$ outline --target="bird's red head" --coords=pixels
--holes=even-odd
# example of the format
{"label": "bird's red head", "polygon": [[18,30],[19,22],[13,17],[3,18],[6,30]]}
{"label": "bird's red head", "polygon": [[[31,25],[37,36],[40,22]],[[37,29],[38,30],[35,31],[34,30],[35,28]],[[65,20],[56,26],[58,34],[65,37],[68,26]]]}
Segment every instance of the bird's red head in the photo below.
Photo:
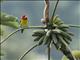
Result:
{"label": "bird's red head", "polygon": [[28,19],[26,15],[24,15],[20,17],[22,18],[20,19],[27,20]]}

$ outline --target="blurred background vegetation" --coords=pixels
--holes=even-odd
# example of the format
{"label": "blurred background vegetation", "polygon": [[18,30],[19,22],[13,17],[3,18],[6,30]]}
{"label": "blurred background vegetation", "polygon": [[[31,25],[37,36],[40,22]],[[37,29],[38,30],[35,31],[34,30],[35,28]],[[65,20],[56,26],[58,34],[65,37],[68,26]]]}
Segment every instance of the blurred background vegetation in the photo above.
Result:
{"label": "blurred background vegetation", "polygon": [[[40,21],[43,16],[44,2],[45,1],[4,1],[2,2],[1,3],[1,9],[0,16],[1,14],[0,19],[0,23],[1,29],[0,27],[1,32],[0,30],[1,39],[4,39],[6,36],[17,28],[18,28],[19,24],[18,22],[21,16],[23,15],[27,15],[29,20],[29,25],[41,25],[42,23]],[[20,56],[33,45],[36,44],[33,41],[33,37],[31,36],[33,31],[34,30],[28,29],[30,30],[25,30],[23,34],[22,34],[19,32],[18,32],[9,38],[7,42],[6,40],[6,42],[2,44],[1,49],[4,55],[5,56],[1,56],[1,60],[15,60],[19,59]],[[80,25],[80,1],[60,1],[60,2],[57,9],[56,14],[60,16],[60,17],[65,23],[70,24],[75,24]],[[25,60],[47,60],[47,54],[46,47],[44,46],[40,46],[42,47],[37,48],[27,55],[24,59]],[[76,35],[73,38],[73,40],[69,46],[70,46],[72,50],[80,50],[80,30],[75,28],[72,28],[71,31]],[[53,46],[51,50],[52,50],[51,52],[51,56],[52,60],[61,60],[61,59],[63,55],[61,52],[56,50],[54,46]],[[50,15],[51,17],[52,13],[54,7],[53,6],[55,5],[55,1],[52,2],[51,0],[50,5]]]}
{"label": "blurred background vegetation", "polygon": [[[15,17],[2,12],[0,12],[0,26],[3,26],[1,27],[6,26],[13,27],[11,28],[17,29],[19,24],[18,23],[18,19]],[[1,32],[0,30],[0,35],[3,35],[3,31],[4,32],[2,28],[0,28]]]}

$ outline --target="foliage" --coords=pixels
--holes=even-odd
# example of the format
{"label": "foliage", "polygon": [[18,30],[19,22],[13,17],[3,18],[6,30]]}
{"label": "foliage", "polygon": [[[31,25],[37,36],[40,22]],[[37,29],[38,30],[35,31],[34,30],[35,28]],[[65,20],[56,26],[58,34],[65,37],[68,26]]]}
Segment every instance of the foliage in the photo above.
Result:
{"label": "foliage", "polygon": [[[18,20],[15,16],[9,15],[5,13],[1,12],[0,13],[0,27],[2,25],[3,27],[4,25],[7,26],[17,29],[15,28],[18,28],[18,21],[17,23]],[[1,30],[0,35],[2,35],[3,31],[4,30],[0,29]]]}
{"label": "foliage", "polygon": [[[50,45],[55,44],[53,45],[57,48],[56,49],[61,51],[67,58],[71,60],[75,60],[75,59],[71,52],[69,47],[68,46],[72,40],[72,36],[74,35],[70,32],[69,33],[69,29],[70,27],[74,27],[76,26],[71,26],[64,23],[59,17],[54,15],[56,10],[57,5],[59,1],[60,0],[57,0],[57,2],[55,8],[53,12],[53,14],[50,20],[48,17],[49,17],[48,14],[49,12],[47,8],[49,8],[48,4],[49,6],[48,2],[49,4],[49,0],[45,0],[46,4],[45,8],[46,6],[45,12],[46,12],[44,20],[45,20],[44,26],[40,27],[38,27],[40,26],[36,27],[35,26],[31,28],[30,27],[29,25],[28,27],[19,29],[13,32],[4,39],[0,44],[2,44],[5,40],[6,42],[6,38],[7,40],[10,36],[19,31],[22,29],[29,29],[30,28],[30,29],[34,28],[38,29],[42,29],[43,30],[38,30],[33,33],[32,36],[35,37],[34,41],[37,42],[38,42],[38,44],[34,46],[29,50],[26,52],[25,52],[23,56],[21,56],[19,60],[22,60],[26,54],[27,54],[36,47],[41,45],[44,44],[42,45],[47,45],[48,47],[48,60],[50,60]],[[0,25],[1,24],[2,25],[11,26],[9,27],[13,27],[17,24],[13,25],[15,24],[12,22],[16,22],[17,19],[10,15],[6,15],[5,13],[2,13],[1,16],[2,17]],[[7,22],[4,22],[5,21]]]}
{"label": "foliage", "polygon": [[1,18],[0,22],[1,20],[0,25],[4,25],[9,26],[14,28],[18,28],[18,21],[17,23],[18,20],[15,16],[9,15],[5,13],[1,12],[0,20]]}
{"label": "foliage", "polygon": [[[39,41],[40,46],[44,42],[44,44],[48,44],[49,42],[52,42],[52,43],[57,45],[56,48],[58,48],[59,49],[61,47],[62,44],[70,44],[70,41],[72,41],[72,39],[71,36],[73,36],[73,34],[71,32],[68,32],[69,26],[68,26],[64,24],[63,21],[58,16],[55,16],[55,18],[53,19],[53,25],[52,26],[51,25],[49,25],[46,27],[47,29],[44,30],[40,30],[40,31],[35,31],[34,34],[32,36],[36,37],[34,40],[34,41]],[[46,31],[46,30],[48,30]],[[55,38],[55,37],[57,37]],[[44,41],[45,41],[45,42]]]}
{"label": "foliage", "polygon": [[[71,53],[69,47],[68,47],[68,44],[70,44],[71,41],[72,41],[72,37],[71,36],[73,36],[73,34],[67,30],[69,30],[69,26],[68,25],[64,24],[64,22],[58,16],[54,16],[54,19],[52,19],[52,22],[50,22],[47,24],[46,29],[44,29],[40,31],[35,31],[32,36],[37,37],[34,39],[34,41],[37,41],[39,45],[42,45],[43,44],[43,45],[47,45],[48,46],[54,44],[54,45],[58,50],[60,50],[64,55],[66,55],[70,60],[74,60],[74,58]],[[71,56],[69,57],[69,55]],[[54,22],[52,23],[52,22]],[[67,52],[65,53],[65,52]],[[69,53],[67,54],[67,53]],[[70,54],[68,55],[68,54]]]}
{"label": "foliage", "polygon": [[[80,51],[79,50],[76,50],[72,51],[72,54],[75,56],[76,60],[80,60]],[[68,59],[65,55],[64,57],[63,55],[62,60],[68,60]]]}

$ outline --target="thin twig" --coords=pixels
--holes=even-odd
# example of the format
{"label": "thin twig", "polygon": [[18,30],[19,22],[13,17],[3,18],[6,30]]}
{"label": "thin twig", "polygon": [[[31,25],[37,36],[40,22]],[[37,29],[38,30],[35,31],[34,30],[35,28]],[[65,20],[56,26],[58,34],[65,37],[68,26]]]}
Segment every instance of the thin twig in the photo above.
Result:
{"label": "thin twig", "polygon": [[50,60],[50,43],[48,46],[48,60]]}
{"label": "thin twig", "polygon": [[53,18],[54,18],[55,12],[59,2],[59,0],[57,0],[55,7],[53,11],[53,13],[51,19],[51,23]]}
{"label": "thin twig", "polygon": [[3,43],[11,36],[22,29],[45,29],[47,27],[43,26],[28,26],[30,27],[21,28],[14,31],[8,35],[5,39],[1,40],[3,42],[0,42],[0,45]]}
{"label": "thin twig", "polygon": [[35,45],[23,54],[19,59],[20,60],[21,60],[32,50],[39,45],[37,44]]}
{"label": "thin twig", "polygon": [[[6,39],[0,40],[3,42],[0,42],[0,45],[3,43],[11,36],[22,29],[46,29],[46,27],[44,26],[28,26],[30,27],[22,28],[18,29],[14,31],[5,38]],[[78,25],[66,24],[67,25],[70,27],[80,28],[80,25]],[[53,26],[56,27],[58,26]]]}

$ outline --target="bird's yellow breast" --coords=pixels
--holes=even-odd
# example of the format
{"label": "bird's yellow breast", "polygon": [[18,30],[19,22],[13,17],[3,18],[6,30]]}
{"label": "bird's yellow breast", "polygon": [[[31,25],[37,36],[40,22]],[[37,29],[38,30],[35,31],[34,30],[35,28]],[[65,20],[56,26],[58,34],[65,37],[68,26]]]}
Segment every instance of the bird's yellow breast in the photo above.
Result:
{"label": "bird's yellow breast", "polygon": [[27,26],[28,24],[28,20],[21,20],[20,22],[21,26]]}

